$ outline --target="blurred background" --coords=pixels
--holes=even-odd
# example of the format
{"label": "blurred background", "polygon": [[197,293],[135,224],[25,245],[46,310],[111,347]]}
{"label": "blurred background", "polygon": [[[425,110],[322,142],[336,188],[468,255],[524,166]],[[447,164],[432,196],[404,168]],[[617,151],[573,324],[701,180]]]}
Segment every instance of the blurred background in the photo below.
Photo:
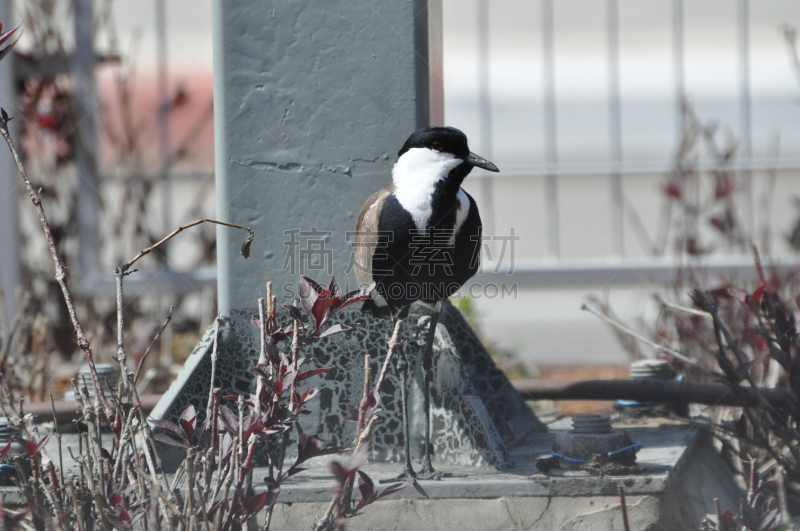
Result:
{"label": "blurred background", "polygon": [[[487,236],[483,271],[458,301],[510,372],[525,376],[613,376],[633,358],[657,353],[621,344],[609,326],[580,308],[587,301],[604,314],[617,315],[646,337],[658,337],[658,307],[651,295],[655,288],[681,292],[689,281],[711,287],[719,276],[750,278],[753,272],[749,240],[756,241],[767,264],[798,265],[800,180],[800,73],[794,27],[800,24],[800,4],[789,0],[659,0],[443,0],[445,121],[467,132],[472,149],[500,166],[501,174],[474,173],[464,186],[479,202]],[[15,118],[16,132],[32,181],[41,184],[56,237],[78,291],[85,323],[97,323],[90,337],[101,361],[109,361],[116,348],[113,268],[179,225],[214,214],[213,79],[210,0],[5,0],[0,17],[7,27],[23,22],[24,34],[12,61],[4,61],[0,77],[0,102]],[[7,159],[3,159],[0,195],[0,278],[3,289],[1,369],[13,375],[14,385],[43,399],[48,386],[74,375],[80,362],[36,218]],[[125,283],[132,361],[142,354],[173,304],[175,317],[149,360],[142,391],[162,392],[216,313],[214,228],[205,226],[176,239]]]}

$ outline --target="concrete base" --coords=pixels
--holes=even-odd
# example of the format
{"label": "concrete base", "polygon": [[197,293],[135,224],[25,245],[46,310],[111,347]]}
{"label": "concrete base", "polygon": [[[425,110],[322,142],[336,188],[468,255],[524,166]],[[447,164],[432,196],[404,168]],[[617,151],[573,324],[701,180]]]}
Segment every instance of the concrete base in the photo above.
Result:
{"label": "concrete base", "polygon": [[[437,327],[433,349],[433,370],[431,398],[432,443],[436,457],[445,464],[506,468],[514,466],[507,447],[524,434],[545,429],[494,361],[459,311],[446,301]],[[320,396],[309,403],[309,414],[302,417],[301,424],[305,432],[317,435],[326,445],[347,447],[355,437],[355,424],[342,421],[348,414],[347,405],[359,405],[363,388],[364,353],[371,353],[373,375],[378,375],[386,355],[386,334],[391,331],[392,321],[363,313],[357,308],[349,308],[337,315],[337,322],[361,323],[353,332],[324,339],[308,348],[302,355],[312,357],[315,367],[331,367],[331,370],[311,378],[301,385],[320,389]],[[235,313],[221,321],[215,384],[226,393],[247,394],[255,392],[255,374],[248,370],[258,361],[258,331],[251,323],[255,310]],[[215,327],[211,327],[192,353],[178,376],[151,413],[151,418],[177,422],[184,409],[191,403],[200,413],[199,421],[203,420],[211,379],[211,354]],[[408,342],[403,348],[409,364],[410,445],[413,456],[421,456],[423,445],[422,356],[430,324],[429,309],[414,305],[401,330],[401,337]],[[369,446],[369,461],[399,463],[404,459],[398,372],[392,367],[384,383],[381,401],[380,426]],[[162,459],[168,471],[175,471],[184,457],[183,450],[160,444]],[[289,459],[295,455],[294,446],[289,446]],[[282,314],[279,323],[288,322]]]}
{"label": "concrete base", "polygon": [[[479,530],[483,531],[536,529],[549,530],[623,530],[618,490],[624,488],[631,530],[679,530],[698,529],[703,515],[714,512],[714,498],[719,498],[721,509],[737,509],[741,495],[727,466],[714,448],[708,435],[684,424],[647,420],[625,425],[614,423],[615,428],[625,430],[633,440],[644,444],[636,457],[641,474],[607,477],[554,476],[540,473],[535,465],[538,459],[549,456],[558,431],[570,428],[569,419],[551,425],[551,433],[535,433],[510,451],[516,467],[502,472],[492,468],[434,464],[438,469],[459,476],[419,483],[420,490],[411,487],[366,507],[361,515],[347,522],[347,530]],[[328,465],[312,461],[309,469],[293,477],[282,486],[271,527],[273,531],[307,529],[324,513],[331,499],[334,481]],[[369,463],[363,469],[376,482],[394,477],[400,470],[399,465],[391,463]],[[25,504],[16,488],[1,488],[7,507]],[[266,469],[260,468],[254,471],[253,486],[257,492],[264,490]],[[77,474],[79,470],[65,449],[65,470]],[[45,447],[50,456],[57,459],[57,444],[54,436]],[[77,448],[77,435],[64,436],[64,447]],[[106,448],[112,444],[110,436],[104,436]],[[359,499],[359,491],[355,489],[354,498]]]}
{"label": "concrete base", "polygon": [[[490,530],[555,529],[574,530],[623,529],[618,488],[624,488],[631,530],[675,530],[698,529],[703,516],[714,511],[714,498],[719,498],[721,507],[738,508],[739,493],[729,469],[714,449],[708,436],[683,424],[622,426],[633,439],[644,444],[637,457],[642,474],[616,477],[556,477],[539,473],[535,466],[535,461],[548,455],[556,433],[533,435],[526,444],[511,451],[516,465],[514,470],[501,472],[478,468],[442,466],[442,470],[465,476],[419,483],[424,493],[411,487],[365,508],[362,515],[347,521],[348,530],[392,530],[415,529],[438,530]],[[331,497],[332,479],[325,466],[305,472],[282,488],[271,530],[308,529],[325,510]],[[398,473],[396,466],[371,464],[363,468],[375,482]]]}

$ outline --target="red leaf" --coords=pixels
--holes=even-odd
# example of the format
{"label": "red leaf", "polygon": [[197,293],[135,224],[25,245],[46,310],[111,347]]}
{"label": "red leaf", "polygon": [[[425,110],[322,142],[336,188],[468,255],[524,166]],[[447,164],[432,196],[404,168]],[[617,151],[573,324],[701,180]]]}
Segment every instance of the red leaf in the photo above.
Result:
{"label": "red leaf", "polygon": [[757,305],[760,305],[762,296],[766,287],[766,283],[762,282],[759,286],[754,292],[752,296]]}
{"label": "red leaf", "polygon": [[207,510],[208,515],[213,518],[214,513],[225,503],[229,500],[226,499],[221,499],[215,503],[209,508]]}
{"label": "red leaf", "polygon": [[335,304],[332,304],[334,310],[338,310],[346,307],[350,305],[368,299],[375,288],[375,283],[361,289],[351,291],[337,299]]}
{"label": "red leaf", "polygon": [[355,471],[349,471],[343,467],[340,463],[335,461],[331,463],[331,469],[337,481],[340,485],[344,485],[346,479]]}
{"label": "red leaf", "polygon": [[[17,39],[0,50],[0,59],[6,56],[17,43],[21,37],[21,32]],[[16,27],[4,33],[0,34],[0,46],[6,43],[6,42],[16,31],[21,25],[21,24]],[[6,112],[3,112],[4,117]]]}
{"label": "red leaf", "polygon": [[287,310],[290,314],[293,319],[299,323],[303,323],[304,319],[299,309],[293,306],[287,305],[283,305],[283,308]]}
{"label": "red leaf", "polygon": [[108,501],[111,506],[115,506],[119,505],[122,501],[122,497],[117,493],[113,493],[109,496],[108,497]]}
{"label": "red leaf", "polygon": [[263,425],[259,424],[253,424],[243,431],[243,437],[244,441],[249,441],[250,435],[255,432],[262,432],[266,429]]}
{"label": "red leaf", "polygon": [[0,451],[0,457],[3,457],[9,450],[11,446],[11,441],[9,441],[5,447],[1,450]]}
{"label": "red leaf", "polygon": [[331,326],[318,335],[320,339],[328,336],[343,332],[347,332],[352,330],[360,324],[358,323],[351,324],[347,324],[340,323]]}
{"label": "red leaf", "polygon": [[189,422],[193,423],[197,416],[198,415],[193,405],[190,403],[182,413],[180,418]]}
{"label": "red leaf", "polygon": [[261,364],[254,367],[251,367],[250,370],[255,373],[262,378],[269,379],[270,375],[269,370],[269,366],[265,364]]}
{"label": "red leaf", "polygon": [[[308,388],[303,394],[300,400],[301,404],[305,404],[313,398],[319,393],[319,389],[317,388]],[[0,457],[2,456],[1,454]]]}
{"label": "red leaf", "polygon": [[25,449],[26,453],[30,456],[34,456],[38,451],[38,447],[34,441],[30,440],[26,440],[25,443]]}
{"label": "red leaf", "polygon": [[305,276],[301,276],[301,279],[299,291],[303,291],[305,289],[310,288],[310,290],[317,294],[321,293],[326,290],[318,283],[312,279]]}
{"label": "red leaf", "polygon": [[238,417],[231,409],[223,405],[219,405],[219,419],[224,429],[232,435],[237,435],[239,422]]}
{"label": "red leaf", "polygon": [[113,459],[110,453],[106,449],[101,447],[100,449],[101,455],[105,460],[106,458],[109,462],[113,462]]}
{"label": "red leaf", "polygon": [[256,513],[262,509],[267,499],[268,494],[267,492],[263,492],[250,498],[247,502],[247,506],[250,513]]}
{"label": "red leaf", "polygon": [[342,298],[342,292],[340,287],[334,276],[332,276],[329,285],[328,290],[330,293],[332,299],[337,298]]}
{"label": "red leaf", "polygon": [[731,509],[727,509],[725,512],[720,515],[721,522],[718,522],[721,524],[720,531],[734,531],[735,518]]}
{"label": "red leaf", "polygon": [[155,426],[164,430],[170,433],[179,438],[183,437],[183,430],[176,424],[168,420],[154,419],[150,418],[149,422]]}
{"label": "red leaf", "polygon": [[192,423],[184,419],[180,419],[179,422],[183,429],[186,440],[191,443],[193,436],[194,431],[194,427]]}
{"label": "red leaf", "polygon": [[337,453],[341,453],[349,450],[348,448],[336,447],[324,447],[322,441],[314,435],[310,435],[306,433],[302,433],[299,438],[297,445],[298,456],[292,468],[312,458]]}
{"label": "red leaf", "polygon": [[310,316],[314,322],[314,331],[318,330],[327,319],[329,315],[330,308],[329,307],[329,302],[330,296],[328,291],[325,290],[318,295],[311,308]]}
{"label": "red leaf", "polygon": [[328,371],[332,369],[332,367],[325,368],[319,368],[306,371],[300,373],[294,378],[295,384],[301,381],[321,373]]}
{"label": "red leaf", "polygon": [[359,476],[359,482],[358,487],[363,499],[367,499],[368,500],[375,494],[374,489],[374,484],[367,474],[359,470],[357,472]]}
{"label": "red leaf", "polygon": [[680,179],[676,177],[672,177],[667,184],[664,190],[667,195],[671,198],[680,199],[682,195],[682,183]]}
{"label": "red leaf", "polygon": [[128,513],[124,508],[120,507],[119,510],[118,520],[123,521],[130,523],[131,519]]}
{"label": "red leaf", "polygon": [[164,433],[155,433],[153,435],[154,439],[170,446],[174,446],[184,448],[190,448],[184,441],[171,437]]}
{"label": "red leaf", "polygon": [[377,499],[384,498],[382,497],[388,496],[406,488],[414,483],[410,482],[404,482],[400,483],[391,485],[385,489],[378,495]]}
{"label": "red leaf", "polygon": [[48,434],[41,438],[37,443],[37,450],[39,450],[44,447],[51,437],[53,433],[48,433]]}

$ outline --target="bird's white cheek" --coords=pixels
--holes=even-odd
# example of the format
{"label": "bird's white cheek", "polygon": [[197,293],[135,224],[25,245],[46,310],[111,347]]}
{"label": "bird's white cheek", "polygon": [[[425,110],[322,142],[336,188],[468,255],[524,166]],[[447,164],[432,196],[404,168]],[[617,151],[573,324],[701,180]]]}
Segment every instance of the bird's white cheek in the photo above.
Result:
{"label": "bird's white cheek", "polygon": [[401,156],[393,169],[393,181],[395,185],[395,195],[403,208],[411,214],[418,229],[425,229],[432,213],[431,202],[436,183],[447,177],[452,169],[460,165],[464,161],[448,153],[440,153],[426,148],[412,148]]}

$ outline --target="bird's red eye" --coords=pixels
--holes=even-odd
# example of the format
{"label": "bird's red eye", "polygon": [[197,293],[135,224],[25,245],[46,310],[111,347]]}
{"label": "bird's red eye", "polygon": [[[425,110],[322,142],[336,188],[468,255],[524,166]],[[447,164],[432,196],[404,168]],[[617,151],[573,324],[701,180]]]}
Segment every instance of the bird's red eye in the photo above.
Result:
{"label": "bird's red eye", "polygon": [[435,142],[432,144],[432,148],[437,151],[443,151],[444,147],[443,146],[440,142]]}

